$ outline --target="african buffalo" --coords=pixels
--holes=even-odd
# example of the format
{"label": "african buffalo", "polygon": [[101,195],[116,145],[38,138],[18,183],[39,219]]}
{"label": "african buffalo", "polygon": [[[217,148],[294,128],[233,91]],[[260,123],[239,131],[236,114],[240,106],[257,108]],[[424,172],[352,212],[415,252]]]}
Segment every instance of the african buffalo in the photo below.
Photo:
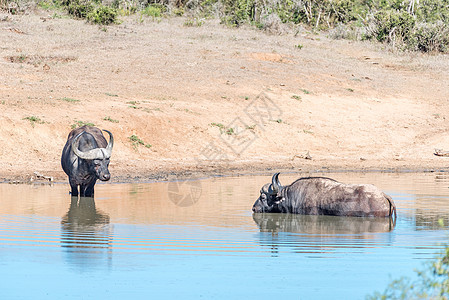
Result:
{"label": "african buffalo", "polygon": [[93,197],[94,193],[94,186],[97,179],[107,182],[110,178],[110,174],[108,168],[113,146],[113,136],[111,132],[105,130],[110,136],[108,143],[99,128],[87,126],[82,126],[70,132],[62,153],[61,162],[64,172],[68,175],[71,188],[71,192],[72,196],[78,196],[78,184],[80,187],[79,193],[81,197]]}
{"label": "african buffalo", "polygon": [[354,184],[344,184],[329,178],[321,177],[307,177],[298,179],[290,185],[286,186],[282,186],[279,181],[279,172],[273,175],[271,184],[265,184],[260,191],[260,196],[254,204],[252,210],[257,213],[265,212],[272,213],[291,213],[307,215],[328,215],[343,216],[372,217],[389,217],[396,216],[396,207],[391,197],[385,194],[373,185],[365,184],[358,185]]}

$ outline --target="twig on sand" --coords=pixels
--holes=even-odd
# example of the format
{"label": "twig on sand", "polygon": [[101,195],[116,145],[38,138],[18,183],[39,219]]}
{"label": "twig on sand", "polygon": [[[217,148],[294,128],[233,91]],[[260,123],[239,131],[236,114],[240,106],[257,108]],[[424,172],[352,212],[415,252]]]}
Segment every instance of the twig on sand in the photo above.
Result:
{"label": "twig on sand", "polygon": [[435,149],[434,155],[439,156],[449,157],[449,151],[444,151],[441,149]]}

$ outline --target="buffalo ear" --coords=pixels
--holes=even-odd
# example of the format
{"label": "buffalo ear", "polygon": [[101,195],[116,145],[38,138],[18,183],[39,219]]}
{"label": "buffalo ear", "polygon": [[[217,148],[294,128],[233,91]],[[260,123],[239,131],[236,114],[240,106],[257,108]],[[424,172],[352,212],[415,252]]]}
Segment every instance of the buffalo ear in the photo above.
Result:
{"label": "buffalo ear", "polygon": [[275,204],[279,204],[283,202],[285,199],[284,197],[277,197],[275,203]]}

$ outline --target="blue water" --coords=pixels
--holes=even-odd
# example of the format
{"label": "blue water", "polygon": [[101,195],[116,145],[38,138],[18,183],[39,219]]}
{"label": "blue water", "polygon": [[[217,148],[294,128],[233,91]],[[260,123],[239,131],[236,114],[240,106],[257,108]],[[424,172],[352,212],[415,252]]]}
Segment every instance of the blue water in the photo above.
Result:
{"label": "blue water", "polygon": [[[181,207],[170,200],[170,187],[165,183],[131,184],[106,184],[97,186],[95,202],[84,205],[72,204],[65,183],[53,186],[28,186],[0,185],[0,299],[257,299],[361,299],[377,290],[382,292],[391,280],[403,276],[415,276],[413,270],[419,269],[442,248],[441,243],[448,241],[447,228],[443,220],[449,219],[449,180],[436,180],[429,174],[400,175],[384,174],[368,174],[359,179],[366,182],[374,182],[393,197],[398,208],[398,219],[393,230],[387,220],[352,218],[266,215],[253,218],[250,210],[261,184],[271,178],[259,176],[202,180],[200,184],[201,196],[193,205]],[[352,175],[338,174],[340,181],[359,181]]]}

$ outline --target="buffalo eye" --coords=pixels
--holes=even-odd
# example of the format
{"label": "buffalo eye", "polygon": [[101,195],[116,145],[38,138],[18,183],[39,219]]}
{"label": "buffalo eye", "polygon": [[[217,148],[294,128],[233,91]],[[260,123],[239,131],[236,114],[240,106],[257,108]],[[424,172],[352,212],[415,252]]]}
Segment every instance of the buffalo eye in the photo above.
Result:
{"label": "buffalo eye", "polygon": [[95,166],[99,166],[101,163],[102,162],[98,160],[94,160],[94,164]]}

